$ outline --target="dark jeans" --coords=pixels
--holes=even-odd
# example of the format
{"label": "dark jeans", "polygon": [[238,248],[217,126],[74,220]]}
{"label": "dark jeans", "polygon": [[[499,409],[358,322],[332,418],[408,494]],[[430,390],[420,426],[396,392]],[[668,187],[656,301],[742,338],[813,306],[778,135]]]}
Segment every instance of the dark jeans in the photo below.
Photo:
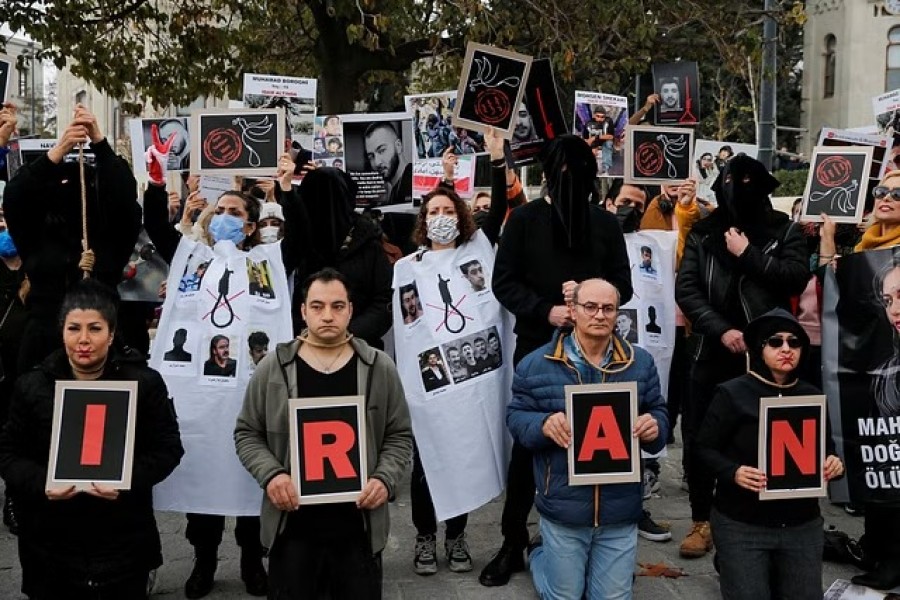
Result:
{"label": "dark jeans", "polygon": [[675,430],[678,418],[688,394],[690,367],[690,358],[687,347],[687,339],[684,326],[676,327],[676,333],[667,391],[667,408],[669,419],[669,432],[660,432],[660,435],[666,434],[671,438]]}
{"label": "dark jeans", "polygon": [[[413,466],[410,487],[412,520],[418,535],[437,535],[437,522],[433,503],[417,446],[414,444]],[[468,514],[466,513],[446,520],[446,530],[445,535],[446,539],[455,539],[464,532],[467,524]]]}
{"label": "dark jeans", "polygon": [[[225,526],[225,516],[187,513],[187,525],[185,533],[190,544],[196,548],[214,548],[220,546]],[[236,517],[235,538],[243,553],[249,556],[257,556],[262,557],[264,553],[260,540],[260,517]]]}
{"label": "dark jeans", "polygon": [[38,590],[32,591],[30,597],[34,600],[142,600],[148,599],[147,590],[149,572],[142,572],[115,583],[97,587],[60,580],[57,573],[43,578]]}
{"label": "dark jeans", "polygon": [[821,600],[823,595],[822,584],[823,521],[820,517],[801,525],[785,527],[753,525],[733,520],[713,509],[711,526],[720,566],[720,588],[723,600]]}
{"label": "dark jeans", "polygon": [[689,493],[693,521],[709,521],[715,485],[715,478],[711,469],[696,456],[694,441],[704,420],[718,384],[746,373],[745,354],[734,355],[721,347],[714,359],[694,363],[691,375],[691,393],[683,407],[682,428],[684,439],[684,455],[688,458],[685,463],[685,471],[688,477]]}
{"label": "dark jeans", "polygon": [[278,537],[269,556],[269,600],[319,600],[327,591],[331,600],[381,600],[382,568],[381,554],[372,555],[365,535],[361,533],[358,538],[324,539],[301,539]]}

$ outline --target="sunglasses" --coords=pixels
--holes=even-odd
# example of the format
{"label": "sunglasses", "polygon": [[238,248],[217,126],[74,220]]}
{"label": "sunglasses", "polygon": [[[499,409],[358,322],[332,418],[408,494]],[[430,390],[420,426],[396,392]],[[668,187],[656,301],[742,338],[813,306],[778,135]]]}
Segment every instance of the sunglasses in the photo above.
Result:
{"label": "sunglasses", "polygon": [[872,194],[875,199],[880,200],[888,197],[895,202],[900,202],[900,188],[895,188],[891,189],[884,186],[879,186],[874,188]]}
{"label": "sunglasses", "polygon": [[777,336],[771,336],[764,343],[771,348],[778,349],[782,348],[785,343],[787,343],[788,347],[792,349],[796,349],[801,348],[802,344],[801,340],[794,336],[785,337]]}

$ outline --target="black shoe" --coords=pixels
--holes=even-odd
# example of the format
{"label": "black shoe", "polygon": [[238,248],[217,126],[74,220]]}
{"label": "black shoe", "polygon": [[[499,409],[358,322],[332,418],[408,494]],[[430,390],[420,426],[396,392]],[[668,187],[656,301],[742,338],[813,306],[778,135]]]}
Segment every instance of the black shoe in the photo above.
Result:
{"label": "black shoe", "polygon": [[245,585],[247,593],[252,596],[266,596],[268,591],[268,577],[260,557],[245,557],[242,555],[240,568],[241,578]]}
{"label": "black shoe", "polygon": [[211,592],[214,584],[214,578],[217,567],[217,559],[215,551],[211,556],[207,553],[202,553],[198,552],[195,561],[193,569],[185,584],[185,594],[186,598],[193,600],[205,597]]}
{"label": "black shoe", "polygon": [[3,524],[7,527],[11,534],[18,535],[19,525],[15,510],[15,506],[13,500],[7,495],[3,506],[2,517]]}
{"label": "black shoe", "polygon": [[900,585],[900,563],[896,560],[886,560],[880,562],[875,570],[864,574],[855,576],[850,579],[853,584],[867,587],[878,590],[889,590]]}
{"label": "black shoe", "polygon": [[522,547],[509,545],[504,543],[499,551],[489,563],[485,567],[482,571],[479,577],[479,582],[484,586],[490,587],[507,585],[512,573],[522,571],[525,569]]}

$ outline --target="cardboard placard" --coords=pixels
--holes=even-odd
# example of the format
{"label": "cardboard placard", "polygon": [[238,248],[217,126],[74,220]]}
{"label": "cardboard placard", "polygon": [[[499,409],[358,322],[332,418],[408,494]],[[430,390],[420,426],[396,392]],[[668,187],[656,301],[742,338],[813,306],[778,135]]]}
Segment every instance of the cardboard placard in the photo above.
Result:
{"label": "cardboard placard", "polygon": [[285,150],[285,125],[283,108],[269,109],[228,109],[214,110],[206,109],[192,112],[191,123],[191,153],[195,158],[191,169],[201,174],[273,175],[277,169],[277,159]]}
{"label": "cardboard placard", "polygon": [[467,47],[457,94],[458,101],[453,114],[454,125],[484,132],[491,126],[500,131],[505,139],[511,139],[515,126],[515,116],[522,101],[533,58],[529,56],[485,45],[470,42]]}
{"label": "cardboard placard", "polygon": [[[347,172],[357,185],[356,206],[361,207],[374,207],[392,204],[412,204],[413,154],[415,147],[412,129],[412,117],[406,112],[393,113],[354,114],[340,115],[342,145],[339,153],[332,161],[343,160],[342,168]],[[338,167],[333,161],[330,166]]]}
{"label": "cardboard placard", "polygon": [[365,396],[349,396],[344,397],[289,399],[289,419],[291,454],[291,476],[297,488],[301,504],[319,504],[355,501],[366,484],[367,474]]}
{"label": "cardboard placard", "polygon": [[691,125],[698,124],[700,120],[699,87],[699,74],[697,62],[681,61],[673,63],[654,64],[652,68],[654,87],[654,92],[660,96],[660,102],[654,107],[654,122],[659,125]]}
{"label": "cardboard placard", "polygon": [[317,80],[313,79],[274,75],[245,73],[243,77],[243,104],[248,108],[271,109],[281,107],[285,112],[285,137],[291,142],[296,142],[301,149],[311,150],[313,145],[314,123],[316,114]]}
{"label": "cardboard placard", "polygon": [[92,482],[123,490],[130,490],[134,448],[137,394],[137,381],[56,381],[50,451],[46,489],[64,489],[74,485],[77,490],[90,490]]}
{"label": "cardboard placard", "polygon": [[688,179],[691,175],[693,160],[693,130],[688,128],[667,128],[647,126],[636,126],[628,125],[626,129],[624,182],[630,184],[665,184]]}
{"label": "cardboard placard", "polygon": [[567,418],[572,435],[568,451],[568,485],[585,485],[640,482],[641,475],[639,440],[631,434],[638,415],[637,382],[614,383],[565,386]]}
{"label": "cardboard placard", "polygon": [[826,400],[825,395],[761,398],[759,414],[758,468],[766,473],[766,486],[759,494],[760,500],[824,497],[827,493],[824,475],[826,416],[825,408]]}
{"label": "cardboard placard", "polygon": [[876,123],[879,133],[889,136],[900,132],[900,88],[877,96],[872,98],[873,111]]}
{"label": "cardboard placard", "polygon": [[[57,143],[57,139],[19,138],[18,143],[21,160],[20,165],[28,164],[36,160],[50,151]],[[86,165],[93,165],[95,161],[95,155],[89,144],[83,144],[83,151]],[[65,155],[63,160],[67,163],[78,162],[78,145],[72,151]]]}
{"label": "cardboard placard", "polygon": [[623,144],[625,129],[628,124],[629,116],[626,97],[587,91],[576,91],[572,134],[581,136],[590,147],[597,159],[598,169],[598,177],[622,177],[624,169]]}
{"label": "cardboard placard", "polygon": [[128,123],[131,142],[133,170],[136,176],[148,177],[145,152],[154,144],[152,129],[156,126],[159,143],[165,144],[171,137],[175,136],[169,149],[168,160],[166,167],[168,171],[189,171],[191,166],[191,138],[188,120],[185,116],[166,118],[129,119]]}
{"label": "cardboard placard", "polygon": [[848,147],[815,147],[804,194],[804,199],[801,211],[801,220],[813,222],[822,222],[821,214],[825,213],[837,223],[852,223],[857,224],[862,221],[868,177],[870,173],[874,150],[873,146],[852,146]]}
{"label": "cardboard placard", "polygon": [[873,160],[869,175],[869,179],[881,179],[889,169],[888,157],[892,156],[892,150],[894,143],[894,136],[876,134],[866,134],[855,131],[830,128],[822,128],[816,146],[842,147],[853,146],[873,146]]}
{"label": "cardboard placard", "polygon": [[531,66],[523,99],[515,113],[514,126],[510,146],[515,167],[535,163],[542,149],[551,141],[568,130],[559,97],[551,62],[548,58],[534,60]]}

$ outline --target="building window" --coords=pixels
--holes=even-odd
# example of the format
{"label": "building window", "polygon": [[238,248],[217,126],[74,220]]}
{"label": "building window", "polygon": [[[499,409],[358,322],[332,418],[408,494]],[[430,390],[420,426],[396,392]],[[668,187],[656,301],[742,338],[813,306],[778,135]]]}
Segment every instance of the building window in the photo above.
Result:
{"label": "building window", "polygon": [[900,26],[895,26],[890,29],[888,33],[888,41],[886,63],[886,72],[885,91],[892,91],[896,89],[900,89]]}
{"label": "building window", "polygon": [[834,96],[835,89],[836,69],[836,39],[834,35],[830,34],[825,37],[825,58],[824,81],[824,98],[830,98]]}
{"label": "building window", "polygon": [[18,69],[18,97],[25,98],[28,94],[28,69],[24,68]]}

